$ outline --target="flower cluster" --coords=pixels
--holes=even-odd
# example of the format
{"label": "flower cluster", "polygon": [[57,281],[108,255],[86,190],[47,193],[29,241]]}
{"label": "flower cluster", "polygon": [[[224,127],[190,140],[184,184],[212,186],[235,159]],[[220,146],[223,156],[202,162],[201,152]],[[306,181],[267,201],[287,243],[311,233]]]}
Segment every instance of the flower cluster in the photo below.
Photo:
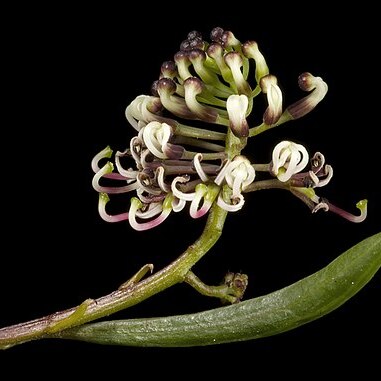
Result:
{"label": "flower cluster", "polygon": [[[164,62],[161,66],[159,78],[152,84],[151,95],[139,95],[126,109],[126,118],[138,134],[131,139],[128,149],[116,152],[111,163],[113,152],[108,146],[93,158],[92,167],[94,171],[93,186],[99,193],[99,213],[104,220],[111,222],[127,220],[135,230],[144,230],[156,226],[165,220],[172,211],[177,212],[183,210],[189,202],[190,217],[197,218],[206,215],[213,204],[231,212],[240,210],[244,204],[243,193],[260,189],[275,187],[287,189],[305,202],[315,212],[320,209],[333,211],[353,221],[360,221],[366,216],[366,200],[361,201],[358,205],[362,215],[354,216],[341,210],[315,194],[314,188],[326,185],[333,176],[332,167],[325,164],[325,157],[317,152],[310,161],[307,151],[302,145],[287,141],[280,142],[274,149],[271,162],[267,164],[251,163],[241,152],[245,147],[249,138],[288,121],[300,118],[312,110],[324,97],[328,89],[324,80],[309,73],[301,74],[298,81],[301,89],[309,93],[303,98],[284,109],[282,93],[274,75],[270,74],[266,61],[255,41],[240,42],[231,32],[218,27],[212,30],[209,42],[205,41],[200,32],[194,31],[190,32],[171,61]],[[128,212],[112,215],[105,210],[110,195],[132,192],[136,193],[131,199]],[[261,125],[250,127],[249,119],[253,106],[253,99],[262,93],[266,97],[267,104]],[[256,181],[256,171],[267,172],[271,179]],[[312,168],[303,172],[309,162]]]}

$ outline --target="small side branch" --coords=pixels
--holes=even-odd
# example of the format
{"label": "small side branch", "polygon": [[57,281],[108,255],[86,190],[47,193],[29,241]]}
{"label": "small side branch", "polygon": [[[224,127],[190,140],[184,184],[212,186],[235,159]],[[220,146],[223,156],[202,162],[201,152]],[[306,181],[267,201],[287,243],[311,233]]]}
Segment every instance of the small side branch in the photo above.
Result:
{"label": "small side branch", "polygon": [[238,273],[233,273],[231,272],[227,273],[222,284],[218,286],[211,286],[207,285],[200,280],[192,271],[189,271],[186,276],[184,280],[187,283],[200,293],[203,295],[213,297],[219,298],[224,303],[230,303],[232,304],[240,301],[243,296],[248,284],[248,279],[247,275]]}

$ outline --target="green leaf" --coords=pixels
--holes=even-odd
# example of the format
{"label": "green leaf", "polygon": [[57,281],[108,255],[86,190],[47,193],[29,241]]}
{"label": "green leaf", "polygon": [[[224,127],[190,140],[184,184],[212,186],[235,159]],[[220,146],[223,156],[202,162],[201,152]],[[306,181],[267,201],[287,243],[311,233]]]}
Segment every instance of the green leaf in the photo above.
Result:
{"label": "green leaf", "polygon": [[108,321],[84,325],[61,332],[53,337],[78,340],[102,344],[134,346],[176,347],[209,345],[254,339],[278,334],[298,327],[321,317],[336,309],[352,297],[368,283],[381,266],[381,233],[378,233],[353,246],[321,270],[289,286],[266,295],[228,306],[193,314],[155,318]]}

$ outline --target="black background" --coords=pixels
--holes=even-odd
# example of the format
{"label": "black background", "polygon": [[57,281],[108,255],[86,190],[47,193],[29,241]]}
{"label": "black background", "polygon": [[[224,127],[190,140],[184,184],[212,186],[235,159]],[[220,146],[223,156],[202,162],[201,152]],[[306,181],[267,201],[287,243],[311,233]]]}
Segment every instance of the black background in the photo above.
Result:
{"label": "black background", "polygon": [[[306,144],[310,153],[321,150],[336,172],[330,184],[318,192],[337,205],[356,213],[355,203],[362,198],[369,198],[369,218],[361,224],[352,224],[335,215],[322,212],[314,215],[292,195],[278,191],[259,192],[248,196],[243,211],[229,216],[222,239],[193,269],[208,284],[218,283],[227,271],[243,271],[251,277],[246,298],[262,295],[287,285],[318,270],[355,243],[380,231],[381,198],[379,188],[379,104],[375,30],[371,9],[344,9],[333,15],[331,8],[313,10],[269,7],[246,10],[243,5],[207,10],[190,3],[184,12],[174,5],[137,5],[135,9],[92,7],[86,9],[64,8],[19,9],[4,15],[10,21],[3,46],[2,123],[3,138],[2,211],[3,220],[0,287],[1,299],[0,325],[4,326],[35,318],[76,305],[90,297],[95,298],[113,291],[144,264],[153,263],[158,270],[177,257],[202,231],[204,219],[193,220],[184,212],[172,216],[155,230],[136,233],[127,223],[107,224],[97,214],[97,193],[92,190],[90,160],[109,143],[114,149],[123,149],[134,134],[124,117],[125,107],[139,94],[148,93],[152,81],[158,78],[161,62],[171,59],[190,29],[200,30],[206,38],[214,26],[232,30],[239,40],[255,39],[267,60],[271,72],[277,76],[287,105],[304,95],[297,87],[297,76],[305,70],[320,76],[329,84],[329,91],[324,101],[307,117],[259,136],[245,152],[253,161],[267,162],[275,144],[284,138]],[[211,371],[225,370],[258,372],[265,369],[267,377],[278,371],[308,377],[300,367],[324,374],[329,366],[341,370],[369,369],[373,366],[371,345],[380,341],[379,325],[380,273],[361,292],[337,310],[319,320],[284,334],[254,341],[199,348],[170,349],[107,347],[75,342],[38,341],[22,345],[0,354],[0,363],[11,364],[15,377],[26,368],[32,373],[55,375],[46,369],[51,365],[56,372],[71,371],[79,364],[86,372],[116,369],[109,374],[150,371],[171,376],[176,363],[187,373],[203,364],[209,364]],[[158,316],[195,312],[219,306],[219,302],[199,295],[187,285],[177,285],[135,307],[117,314],[111,318]]]}

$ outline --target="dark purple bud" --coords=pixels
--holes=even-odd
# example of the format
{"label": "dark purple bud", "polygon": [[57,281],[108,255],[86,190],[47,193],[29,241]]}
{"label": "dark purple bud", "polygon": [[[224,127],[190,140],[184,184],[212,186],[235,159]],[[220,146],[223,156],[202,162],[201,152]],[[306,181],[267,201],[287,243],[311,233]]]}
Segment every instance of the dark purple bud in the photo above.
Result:
{"label": "dark purple bud", "polygon": [[301,90],[302,89],[304,91],[310,91],[314,89],[316,85],[314,80],[314,76],[311,74],[307,72],[306,72],[299,75],[298,80],[298,84]]}
{"label": "dark purple bud", "polygon": [[180,45],[180,51],[186,51],[190,50],[190,42],[187,38],[186,40],[183,40]]}
{"label": "dark purple bud", "polygon": [[206,59],[206,54],[203,50],[199,49],[194,49],[189,52],[189,56],[188,56],[190,61],[192,62],[195,60],[200,60],[205,61]]}
{"label": "dark purple bud", "polygon": [[205,43],[202,39],[198,38],[194,38],[196,39],[189,40],[189,48],[190,50],[195,49],[199,49],[203,50],[205,47]]}
{"label": "dark purple bud", "polygon": [[222,34],[223,36],[224,30],[220,27],[216,27],[211,31],[210,36],[211,41],[216,42],[221,42]]}
{"label": "dark purple bud", "polygon": [[185,51],[178,51],[174,56],[174,60],[176,64],[185,63],[189,63],[189,59],[188,58],[189,52]]}
{"label": "dark purple bud", "polygon": [[176,75],[177,73],[176,66],[175,62],[171,61],[165,61],[161,66],[161,73],[163,77],[167,77],[173,79]]}
{"label": "dark purple bud", "polygon": [[188,33],[187,38],[188,40],[192,40],[196,38],[201,39],[202,39],[202,35],[201,32],[194,30]]}
{"label": "dark purple bud", "polygon": [[188,77],[184,82],[184,86],[187,87],[192,88],[192,89],[196,94],[200,94],[203,90],[204,86],[203,82],[198,78],[196,77]]}
{"label": "dark purple bud", "polygon": [[176,90],[177,87],[175,82],[172,79],[168,78],[162,78],[157,81],[157,90],[160,95],[161,90],[162,91],[168,92],[170,94],[174,94]]}

